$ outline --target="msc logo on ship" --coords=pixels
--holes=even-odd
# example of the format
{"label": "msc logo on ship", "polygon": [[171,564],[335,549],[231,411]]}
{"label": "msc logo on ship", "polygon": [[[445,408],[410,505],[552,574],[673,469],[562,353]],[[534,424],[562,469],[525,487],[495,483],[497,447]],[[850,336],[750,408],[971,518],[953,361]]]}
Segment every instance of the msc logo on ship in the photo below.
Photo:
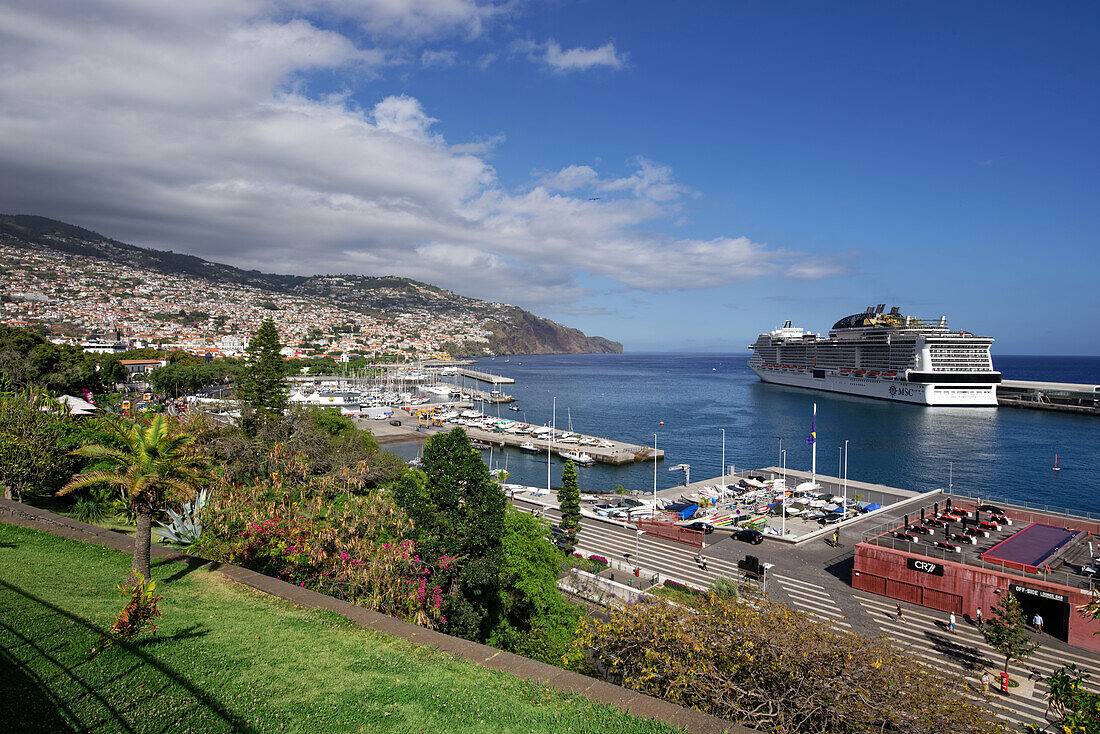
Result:
{"label": "msc logo on ship", "polygon": [[889,388],[889,392],[891,396],[900,395],[912,397],[913,393],[912,388],[902,387],[900,388],[895,385],[891,384]]}
{"label": "msc logo on ship", "polygon": [[897,391],[897,387],[896,386],[892,384],[889,389],[889,392],[891,396],[896,395]]}

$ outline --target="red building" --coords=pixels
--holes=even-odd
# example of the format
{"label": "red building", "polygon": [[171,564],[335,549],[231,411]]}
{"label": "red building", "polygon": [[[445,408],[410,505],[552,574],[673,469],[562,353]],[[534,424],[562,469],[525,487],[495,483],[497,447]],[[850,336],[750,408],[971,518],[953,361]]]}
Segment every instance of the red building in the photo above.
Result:
{"label": "red building", "polygon": [[920,515],[866,534],[863,541],[856,545],[852,583],[855,588],[948,613],[973,617],[980,606],[987,620],[1001,593],[1013,593],[1019,601],[1029,622],[1037,612],[1043,617],[1043,632],[1084,648],[1100,651],[1100,621],[1091,620],[1078,610],[1092,599],[1094,584],[1100,589],[1098,574],[1100,547],[1100,524],[1081,518],[1037,512],[1007,505],[994,508],[970,500],[948,501],[920,509]]}

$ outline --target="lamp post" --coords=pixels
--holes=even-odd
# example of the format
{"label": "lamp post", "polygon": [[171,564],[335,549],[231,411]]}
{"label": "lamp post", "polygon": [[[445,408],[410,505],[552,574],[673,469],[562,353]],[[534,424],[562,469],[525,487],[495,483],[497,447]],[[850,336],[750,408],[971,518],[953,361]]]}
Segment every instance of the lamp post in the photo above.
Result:
{"label": "lamp post", "polygon": [[778,437],[779,445],[779,453],[780,463],[782,466],[783,450],[783,437]]}
{"label": "lamp post", "polygon": [[845,439],[844,446],[844,483],[843,487],[844,507],[845,513],[847,513],[847,489],[848,467],[848,445],[849,441]]}
{"label": "lamp post", "polygon": [[553,409],[551,427],[548,440],[548,456],[547,460],[548,480],[547,478],[548,484],[547,488],[549,494],[551,487],[551,457],[552,441],[556,427],[556,395],[553,399]]}
{"label": "lamp post", "polygon": [[949,462],[949,493],[954,493],[952,492],[953,486],[953,462]]}
{"label": "lamp post", "polygon": [[725,458],[725,429],[723,428],[719,430],[721,430],[722,436],[722,463],[721,470],[722,484],[725,484],[726,469]]}
{"label": "lamp post", "polygon": [[785,519],[786,515],[785,511],[786,489],[787,491],[785,473],[785,450],[781,450],[781,467],[783,474],[783,490],[781,502],[781,537],[785,535]]}
{"label": "lamp post", "polygon": [[653,491],[653,509],[651,518],[656,521],[657,503],[657,435],[658,434],[654,433],[654,468]]}
{"label": "lamp post", "polygon": [[843,447],[838,446],[838,473],[837,477],[838,483],[838,488],[839,488],[843,474]]}

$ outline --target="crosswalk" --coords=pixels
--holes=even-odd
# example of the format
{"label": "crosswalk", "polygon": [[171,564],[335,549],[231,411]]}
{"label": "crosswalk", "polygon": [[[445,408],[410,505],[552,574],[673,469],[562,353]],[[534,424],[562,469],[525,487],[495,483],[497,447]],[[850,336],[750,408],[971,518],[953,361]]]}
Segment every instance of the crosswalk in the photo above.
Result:
{"label": "crosswalk", "polygon": [[[940,674],[964,681],[972,691],[971,698],[1009,723],[1024,726],[1031,724],[1046,725],[1047,687],[1038,680],[1070,662],[1094,676],[1084,684],[1089,690],[1100,692],[1100,656],[1083,650],[1041,647],[1021,663],[1013,662],[1009,668],[1021,685],[1005,696],[999,692],[1000,675],[1005,659],[986,644],[978,630],[960,618],[956,635],[945,629],[946,614],[925,608],[905,605],[902,621],[895,620],[897,601],[844,587],[834,589],[828,580],[798,578],[788,573],[773,572],[769,576],[768,595],[831,625],[836,631],[880,632],[893,644]],[[706,588],[719,576],[741,580],[743,576],[735,561],[708,555],[706,570],[697,561],[697,550],[645,535],[638,537],[634,531],[598,522],[583,525],[578,550],[585,555],[598,554],[628,567],[639,565],[647,576],[659,569],[661,579],[667,577]],[[984,669],[994,678],[989,695],[981,694],[980,677]],[[557,508],[546,508],[544,515],[557,522]],[[834,598],[843,598],[843,609]],[[747,553],[757,549],[746,545]]]}
{"label": "crosswalk", "polygon": [[[976,690],[980,689],[980,677],[983,670],[988,670],[998,688],[1004,659],[986,643],[979,630],[966,623],[959,624],[954,635],[943,626],[947,615],[926,608],[905,606],[902,620],[896,620],[896,601],[882,597],[871,597],[857,594],[855,598],[890,642],[934,670],[953,678],[961,678]],[[1036,679],[1045,677],[1064,664],[1073,663],[1090,672],[1097,668],[1097,661],[1086,655],[1071,651],[1038,648],[1021,664],[1014,661],[1009,668],[1014,677],[1027,680],[1029,671],[1037,672],[1034,684],[1026,683],[1005,697],[998,690],[986,698],[975,699],[994,710],[1003,719],[1020,725],[1035,724],[1046,725],[1046,695],[1049,689]],[[1088,688],[1097,690],[1096,684],[1089,681]]]}
{"label": "crosswalk", "polygon": [[814,616],[835,628],[845,631],[851,631],[852,625],[823,586],[804,580],[794,578],[773,572],[772,580],[778,584],[786,595],[790,604],[796,608]]}

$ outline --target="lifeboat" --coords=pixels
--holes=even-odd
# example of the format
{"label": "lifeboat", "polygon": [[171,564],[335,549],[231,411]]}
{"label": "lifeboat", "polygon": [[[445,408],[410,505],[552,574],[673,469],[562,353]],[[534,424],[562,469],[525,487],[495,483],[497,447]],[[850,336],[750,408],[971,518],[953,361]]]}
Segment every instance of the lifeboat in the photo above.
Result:
{"label": "lifeboat", "polygon": [[891,378],[896,376],[896,372],[883,372],[881,377],[891,377]]}
{"label": "lifeboat", "polygon": [[853,373],[854,376],[863,376],[865,375],[865,371],[863,370],[855,370]]}
{"label": "lifeboat", "polygon": [[849,368],[843,368],[841,369],[840,370],[840,374],[845,375],[849,374],[853,371]]}
{"label": "lifeboat", "polygon": [[866,373],[868,377],[877,377],[880,373],[877,371],[870,371]]}

